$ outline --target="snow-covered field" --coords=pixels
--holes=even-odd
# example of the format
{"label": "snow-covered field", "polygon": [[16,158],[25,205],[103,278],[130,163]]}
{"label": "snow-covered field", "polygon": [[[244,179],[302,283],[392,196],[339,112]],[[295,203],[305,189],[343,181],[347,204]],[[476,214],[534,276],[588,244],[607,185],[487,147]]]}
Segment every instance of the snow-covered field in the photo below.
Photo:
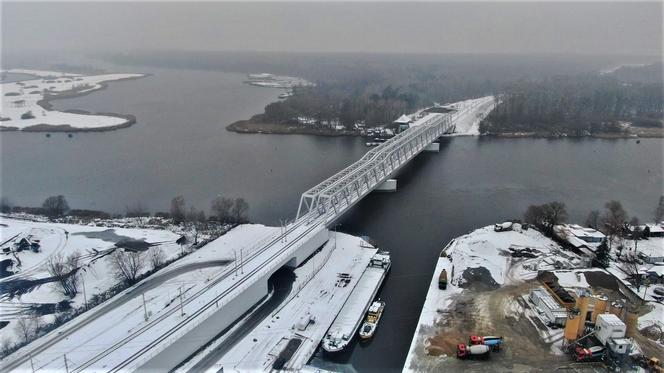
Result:
{"label": "snow-covered field", "polygon": [[[577,256],[564,251],[558,244],[534,229],[523,230],[520,224],[514,224],[514,231],[495,232],[493,226],[486,226],[453,240],[444,248],[436,266],[404,367],[404,371],[410,371],[412,366],[417,366],[418,355],[415,351],[419,343],[433,336],[436,330],[435,326],[452,304],[455,297],[464,291],[467,280],[463,273],[468,269],[484,268],[490,273],[491,279],[485,279],[481,282],[493,281],[499,285],[514,285],[535,278],[539,270],[551,270],[557,267],[573,268],[582,261]],[[447,270],[448,281],[447,290],[439,290],[438,285],[439,276],[443,269]],[[535,258],[512,256],[513,252],[535,254]]]}
{"label": "snow-covered field", "polygon": [[[127,228],[112,228],[42,222],[0,217],[0,247],[4,249],[1,259],[11,261],[13,265],[7,268],[14,273],[1,279],[0,284],[3,288],[0,297],[0,321],[9,322],[1,331],[2,337],[14,343],[18,340],[16,323],[20,318],[29,317],[34,309],[40,305],[57,303],[64,300],[71,301],[71,306],[76,308],[84,305],[83,283],[87,299],[106,291],[119,282],[113,276],[110,266],[104,255],[115,249],[118,242],[130,240],[144,241],[163,251],[165,261],[173,258],[181,252],[181,247],[174,242],[181,236],[166,230]],[[73,299],[65,296],[57,282],[49,282],[37,285],[29,291],[30,285],[19,286],[22,290],[12,297],[9,290],[19,281],[33,282],[50,277],[46,264],[55,255],[68,256],[78,254],[81,280],[78,293]],[[18,252],[16,244],[24,238],[31,242],[39,244],[39,252],[25,250]],[[46,314],[39,317],[41,324],[52,322],[56,316],[52,314]],[[141,272],[152,270],[149,262]]]}
{"label": "snow-covered field", "polygon": [[112,128],[126,124],[129,119],[118,116],[71,113],[52,110],[48,110],[38,104],[45,96],[52,97],[71,93],[82,94],[103,88],[105,82],[143,77],[143,74],[107,74],[90,76],[49,71],[17,69],[12,69],[5,72],[27,74],[38,77],[34,79],[1,84],[2,104],[0,108],[0,129],[14,129],[23,130],[40,125],[46,125],[45,130],[61,127],[71,130],[86,130]]}

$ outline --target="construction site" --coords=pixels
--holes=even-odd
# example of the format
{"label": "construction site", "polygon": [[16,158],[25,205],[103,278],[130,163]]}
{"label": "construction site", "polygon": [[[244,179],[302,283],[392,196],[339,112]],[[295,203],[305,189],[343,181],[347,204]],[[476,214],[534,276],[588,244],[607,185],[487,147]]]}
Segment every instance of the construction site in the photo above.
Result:
{"label": "construction site", "polygon": [[[475,267],[476,263],[465,263],[453,254],[463,246],[466,260],[480,252],[472,245],[481,241],[486,248],[487,237],[477,238],[478,230],[450,245],[441,254],[404,370],[409,371],[431,370],[483,372],[488,370],[522,372],[561,370],[587,372],[622,371],[662,371],[661,361],[664,357],[661,330],[639,329],[639,318],[653,310],[652,302],[646,302],[611,273],[600,269],[542,269],[541,262],[531,265],[538,259],[520,260],[508,259],[500,271],[490,271],[483,267]],[[549,256],[559,254],[550,243]],[[524,232],[512,232],[515,239]],[[504,282],[495,273],[504,273]],[[522,268],[532,268],[533,272],[524,272]]]}

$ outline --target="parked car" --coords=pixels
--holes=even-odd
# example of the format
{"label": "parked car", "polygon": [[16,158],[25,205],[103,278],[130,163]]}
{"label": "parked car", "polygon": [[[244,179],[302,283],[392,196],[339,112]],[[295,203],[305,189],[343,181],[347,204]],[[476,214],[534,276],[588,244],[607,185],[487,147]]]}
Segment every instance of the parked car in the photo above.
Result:
{"label": "parked car", "polygon": [[494,227],[494,231],[499,232],[505,231],[509,231],[513,230],[513,223],[511,222],[503,222],[505,223],[495,224]]}

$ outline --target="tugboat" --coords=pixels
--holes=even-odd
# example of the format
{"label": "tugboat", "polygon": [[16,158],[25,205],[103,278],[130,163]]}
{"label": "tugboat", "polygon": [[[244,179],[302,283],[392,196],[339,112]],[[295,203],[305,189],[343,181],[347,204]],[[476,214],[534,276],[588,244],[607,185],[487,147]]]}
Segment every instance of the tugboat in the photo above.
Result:
{"label": "tugboat", "polygon": [[374,334],[383,312],[386,302],[379,300],[373,302],[368,311],[367,317],[360,330],[359,334],[362,339],[367,339],[371,338]]}

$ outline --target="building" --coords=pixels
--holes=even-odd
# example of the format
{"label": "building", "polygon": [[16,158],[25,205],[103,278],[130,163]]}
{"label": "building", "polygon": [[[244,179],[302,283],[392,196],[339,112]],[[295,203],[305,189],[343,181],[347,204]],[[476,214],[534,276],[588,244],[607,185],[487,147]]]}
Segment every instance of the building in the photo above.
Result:
{"label": "building", "polygon": [[572,246],[584,254],[589,264],[595,257],[597,248],[606,241],[606,236],[602,233],[592,228],[582,226],[575,224],[563,224],[554,226],[554,234],[561,240]]}
{"label": "building", "polygon": [[398,132],[401,132],[408,129],[412,120],[410,117],[404,114],[394,121],[394,123],[398,125]]}
{"label": "building", "polygon": [[645,226],[643,230],[646,237],[664,237],[664,227],[661,226],[663,225],[655,224],[645,224]]}
{"label": "building", "polygon": [[567,316],[567,310],[559,302],[555,300],[547,290],[542,287],[537,287],[531,291],[530,299],[537,308],[542,311],[543,314],[546,321],[552,324],[563,326],[565,324]]}
{"label": "building", "polygon": [[606,345],[609,339],[617,339],[624,338],[626,333],[626,324],[617,316],[610,313],[605,313],[597,316],[595,328],[595,335],[602,345]]}
{"label": "building", "polygon": [[659,264],[661,265],[654,265],[649,268],[645,271],[650,283],[664,283],[664,264]]}

